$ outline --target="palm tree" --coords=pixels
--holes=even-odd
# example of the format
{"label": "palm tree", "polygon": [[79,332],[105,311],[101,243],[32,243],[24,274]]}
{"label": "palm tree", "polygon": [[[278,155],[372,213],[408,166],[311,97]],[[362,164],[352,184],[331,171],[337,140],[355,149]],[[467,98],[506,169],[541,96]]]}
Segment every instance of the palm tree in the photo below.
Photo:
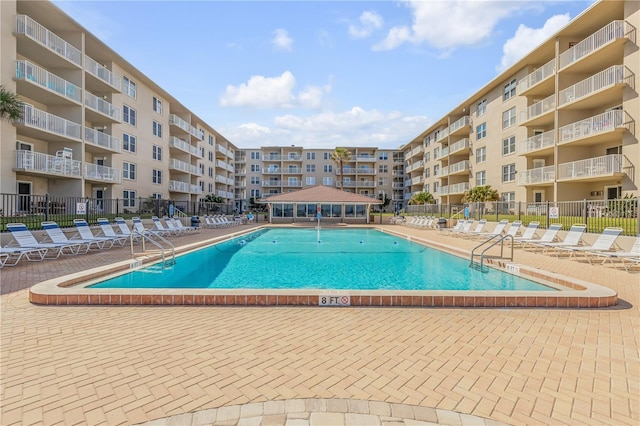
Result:
{"label": "palm tree", "polygon": [[23,105],[18,96],[14,93],[4,87],[5,86],[0,85],[0,119],[7,120],[17,120],[22,117]]}
{"label": "palm tree", "polygon": [[338,166],[339,176],[340,189],[342,190],[343,182],[343,176],[344,172],[343,169],[343,165],[345,161],[349,161],[351,157],[351,152],[347,148],[341,147],[336,147],[334,151],[331,155],[331,160]]}
{"label": "palm tree", "polygon": [[462,201],[465,202],[478,202],[497,201],[501,198],[497,190],[491,188],[491,185],[486,185],[484,186],[477,186],[465,192]]}
{"label": "palm tree", "polygon": [[412,195],[411,199],[408,202],[408,204],[413,205],[429,204],[433,204],[435,201],[433,196],[431,193],[423,191],[424,192],[418,192]]}

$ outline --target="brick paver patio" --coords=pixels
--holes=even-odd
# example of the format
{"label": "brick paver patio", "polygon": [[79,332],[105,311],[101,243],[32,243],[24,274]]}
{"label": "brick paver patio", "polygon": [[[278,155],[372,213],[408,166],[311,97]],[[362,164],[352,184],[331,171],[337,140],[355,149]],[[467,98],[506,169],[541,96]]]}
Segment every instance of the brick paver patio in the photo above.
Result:
{"label": "brick paver patio", "polygon": [[[355,308],[128,306],[39,306],[28,303],[28,287],[41,280],[125,259],[129,256],[127,248],[39,263],[27,263],[0,270],[2,425],[61,424],[135,424],[170,417],[175,425],[214,409],[274,401],[321,399],[377,402],[455,412],[458,420],[470,415],[511,424],[639,425],[640,421],[640,362],[638,352],[639,333],[640,273],[516,250],[516,262],[611,287],[618,292],[620,301],[614,309]],[[474,244],[430,231],[393,226],[408,233],[471,250]],[[225,230],[203,230],[200,236],[174,237],[177,245],[231,231]],[[364,421],[362,417],[352,418],[355,423]]]}

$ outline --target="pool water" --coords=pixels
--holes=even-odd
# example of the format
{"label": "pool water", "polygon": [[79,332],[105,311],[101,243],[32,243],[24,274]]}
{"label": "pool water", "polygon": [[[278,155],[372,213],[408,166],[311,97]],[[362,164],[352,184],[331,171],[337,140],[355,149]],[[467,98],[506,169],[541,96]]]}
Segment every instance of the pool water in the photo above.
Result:
{"label": "pool water", "polygon": [[484,273],[468,267],[468,260],[372,229],[299,229],[271,228],[238,237],[178,257],[175,265],[167,268],[155,265],[130,272],[93,285],[90,288],[136,288],[277,289],[394,290],[504,290],[549,291],[554,289],[526,279],[493,269]]}

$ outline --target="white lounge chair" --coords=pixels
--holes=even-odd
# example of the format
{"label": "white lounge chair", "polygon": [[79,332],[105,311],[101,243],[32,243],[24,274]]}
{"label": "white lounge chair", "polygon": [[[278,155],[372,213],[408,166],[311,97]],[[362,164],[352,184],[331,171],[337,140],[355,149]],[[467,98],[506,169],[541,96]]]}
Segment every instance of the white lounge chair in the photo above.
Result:
{"label": "white lounge chair", "polygon": [[453,233],[454,236],[465,238],[473,238],[477,236],[482,235],[484,232],[484,228],[488,220],[482,219],[480,220],[479,220],[474,229],[468,231],[464,231],[464,227],[462,231],[461,231]]}
{"label": "white lounge chair", "polygon": [[625,269],[625,270],[629,271],[631,267],[640,266],[640,257],[629,257],[627,258],[622,258],[622,263]]}
{"label": "white lounge chair", "polygon": [[502,234],[505,228],[508,223],[508,219],[502,219],[501,221],[497,223],[493,230],[489,232],[481,232],[474,235],[473,234],[474,237],[483,238],[489,238]]}
{"label": "white lounge chair", "polygon": [[174,217],[175,218],[169,218],[169,220],[165,220],[169,226],[169,223],[173,223],[173,224],[176,228],[184,233],[188,233],[195,232],[199,231],[201,229],[199,227],[191,226],[186,226],[182,224],[182,221]]}
{"label": "white lounge chair", "polygon": [[535,221],[531,221],[525,229],[522,235],[523,236],[518,237],[514,235],[514,243],[517,243],[516,244],[520,241],[527,240],[531,240],[536,234],[539,224],[539,222]]}
{"label": "white lounge chair", "polygon": [[[74,219],[74,224],[80,238],[86,241],[92,240],[104,242],[103,248],[112,248],[117,239],[105,236],[97,236],[93,234],[89,225],[85,219]],[[121,246],[123,245],[120,242],[117,243]]]}
{"label": "white lounge chair", "polygon": [[[182,235],[187,233],[186,231],[179,229],[173,220],[173,219],[167,216],[163,216],[163,217],[164,222],[167,226],[168,231],[173,235]],[[159,218],[154,218],[154,222]],[[155,227],[158,227],[157,223]]]}
{"label": "white lounge chair", "polygon": [[604,264],[608,260],[612,263],[617,259],[621,260],[626,259],[640,258],[640,236],[638,236],[635,241],[633,245],[629,251],[614,251],[610,252],[606,251],[587,251],[589,263],[592,263],[593,258],[601,258],[603,259],[601,263]]}
{"label": "white lounge chair", "polygon": [[56,222],[50,221],[46,221],[41,223],[42,226],[45,231],[46,235],[44,239],[40,242],[51,242],[57,244],[78,244],[77,254],[82,254],[86,253],[90,250],[103,250],[107,244],[107,241],[95,240],[96,239],[88,240],[77,238],[69,239]]}
{"label": "white lounge chair", "polygon": [[[164,225],[157,216],[152,216],[152,220],[154,224],[155,228],[153,231],[157,234],[161,235],[162,236],[175,236],[180,235],[183,233],[181,231],[175,230],[171,230],[167,228],[164,227]],[[134,220],[134,225],[136,225],[136,223]]]}
{"label": "white lounge chair", "polygon": [[591,246],[582,245],[570,246],[559,246],[556,255],[559,255],[564,252],[568,252],[571,257],[577,257],[578,254],[585,254],[589,251],[613,251],[618,247],[615,242],[619,235],[622,233],[623,229],[616,227],[606,227]]}
{"label": "white lounge chair", "polygon": [[43,258],[50,259],[57,259],[61,254],[68,255],[77,255],[81,247],[80,243],[63,244],[38,242],[29,229],[22,223],[9,223],[7,227],[18,246],[23,248],[34,249],[47,249],[47,251]]}
{"label": "white lounge chair", "polygon": [[558,232],[562,229],[562,224],[551,224],[544,234],[539,238],[514,238],[514,244],[518,245],[522,245],[523,248],[531,247],[535,247],[536,244],[541,244],[554,242],[556,240]]}
{"label": "white lounge chair", "polygon": [[130,236],[130,232],[128,226],[126,231],[129,231],[129,235],[119,234],[116,233],[108,219],[104,218],[98,218],[97,221],[101,231],[104,236],[112,238],[115,242],[122,246],[127,242]]}
{"label": "white lounge chair", "polygon": [[25,258],[29,261],[39,261],[44,260],[48,250],[47,248],[33,248],[11,247],[0,247],[0,268],[6,266],[14,266],[18,264],[21,259]]}
{"label": "white lounge chair", "polygon": [[150,238],[157,238],[157,236],[161,236],[166,235],[166,231],[163,233],[157,232],[153,230],[145,228],[144,225],[139,217],[132,217],[132,221],[133,225],[132,233],[138,234],[141,237],[146,236]]}
{"label": "white lounge chair", "polygon": [[564,239],[564,240],[560,242],[555,242],[539,244],[534,244],[543,248],[543,253],[550,251],[556,250],[562,247],[575,247],[579,246],[584,245],[582,238],[587,226],[584,224],[573,224]]}

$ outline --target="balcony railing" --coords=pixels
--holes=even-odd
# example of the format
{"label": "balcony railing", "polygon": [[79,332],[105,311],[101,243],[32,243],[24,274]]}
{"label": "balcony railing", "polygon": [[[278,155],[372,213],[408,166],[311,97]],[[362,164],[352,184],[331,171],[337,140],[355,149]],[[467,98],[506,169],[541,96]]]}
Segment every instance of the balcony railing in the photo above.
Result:
{"label": "balcony railing", "polygon": [[407,156],[405,158],[407,159],[424,152],[424,147],[423,145],[419,145],[411,150]]}
{"label": "balcony railing", "polygon": [[367,167],[368,168],[359,167],[357,168],[356,169],[356,173],[359,174],[377,174],[377,170],[375,168],[371,168]]}
{"label": "balcony railing", "polygon": [[347,182],[342,182],[342,184],[339,183],[341,182],[336,182],[336,187],[354,188],[358,187],[363,188],[372,188],[377,186],[377,183],[373,181],[345,181]]}
{"label": "balcony railing", "polygon": [[103,182],[114,183],[121,183],[121,170],[113,168],[106,166],[89,163],[84,163],[84,175],[85,179],[96,180]]}
{"label": "balcony railing", "polygon": [[100,64],[93,59],[87,55],[85,55],[85,67],[86,71],[98,78],[117,90],[121,92],[121,78],[117,76],[112,72],[104,66]]}
{"label": "balcony railing", "polygon": [[618,128],[630,129],[630,125],[632,121],[630,116],[624,110],[612,110],[581,121],[564,126],[559,129],[560,143],[565,143],[603,133],[612,131]]}
{"label": "balcony railing", "polygon": [[458,141],[452,144],[448,147],[449,154],[452,155],[458,152],[468,149],[470,145],[470,141],[467,137],[463,139]]}
{"label": "balcony railing", "polygon": [[121,152],[121,144],[119,139],[103,132],[98,131],[87,127],[86,126],[84,130],[85,136],[85,142],[93,145],[102,147],[117,152]]}
{"label": "balcony railing", "polygon": [[358,162],[374,162],[376,161],[376,157],[371,155],[363,155],[361,156],[356,156],[351,158],[351,161],[355,161],[354,160]]}
{"label": "balcony railing", "polygon": [[239,176],[246,175],[246,169],[235,169],[234,172],[235,175],[241,175]]}
{"label": "balcony railing", "polygon": [[448,166],[442,168],[441,171],[440,176],[444,176],[460,172],[469,170],[470,168],[470,163],[467,159],[462,161],[458,162]]}
{"label": "balcony railing", "polygon": [[120,113],[119,109],[115,107],[110,103],[103,99],[98,97],[87,91],[85,91],[85,106],[86,106],[93,110],[101,113],[111,118],[116,121],[120,121]]}
{"label": "balcony railing", "polygon": [[190,193],[192,185],[190,183],[179,181],[174,180],[170,180],[169,183],[169,191],[178,192]]}
{"label": "balcony railing", "polygon": [[437,189],[436,195],[459,194],[463,193],[469,190],[469,183],[467,182],[460,183],[449,185],[442,186]]}
{"label": "balcony railing", "polygon": [[517,82],[517,93],[520,94],[526,91],[537,84],[541,82],[554,75],[556,71],[555,62],[555,58],[550,61],[541,67],[537,69]]}
{"label": "balcony railing", "polygon": [[187,153],[192,154],[194,153],[192,149],[192,148],[196,148],[195,151],[197,151],[197,148],[192,146],[187,142],[172,135],[169,139],[169,147],[171,148],[175,148]]}
{"label": "balcony railing", "polygon": [[467,126],[471,126],[471,117],[469,116],[465,116],[461,118],[452,123],[449,128],[449,134],[452,134],[461,129]]}
{"label": "balcony railing", "polygon": [[424,166],[424,161],[422,160],[415,162],[410,165],[406,167],[406,173],[409,173],[419,168]]}
{"label": "balcony railing", "polygon": [[283,186],[286,187],[302,187],[302,181],[283,181]]}
{"label": "balcony railing", "polygon": [[264,168],[262,169],[262,173],[269,174],[281,174],[281,169],[277,167],[271,167],[267,168]]}
{"label": "balcony railing", "polygon": [[555,94],[537,102],[530,106],[524,111],[521,111],[520,116],[520,123],[528,121],[554,110],[556,105]]}
{"label": "balcony railing", "polygon": [[635,30],[631,25],[624,21],[613,21],[561,54],[559,57],[559,67],[563,68],[573,63],[610,42],[622,38],[628,38],[631,33]]}
{"label": "balcony railing", "polygon": [[202,175],[202,173],[197,166],[193,165],[177,159],[173,158],[169,160],[169,168],[172,170],[176,170],[191,174]]}
{"label": "balcony railing", "polygon": [[633,87],[633,81],[634,75],[629,69],[622,65],[615,65],[596,74],[582,81],[559,92],[559,105],[563,105],[590,95],[595,92],[619,84],[626,83]]}
{"label": "balcony railing", "polygon": [[65,41],[31,18],[25,15],[16,15],[16,33],[23,34],[73,63],[81,67],[82,65],[82,55],[81,51]]}
{"label": "balcony railing", "polygon": [[283,174],[301,174],[302,172],[302,168],[296,167],[291,167],[287,168],[283,168],[282,171]]}
{"label": "balcony railing", "polygon": [[547,183],[553,182],[555,179],[555,166],[546,166],[527,170],[518,174],[518,185],[529,185]]}
{"label": "balcony railing", "polygon": [[263,181],[262,184],[263,187],[281,187],[282,185],[282,181],[278,181]]}
{"label": "balcony railing", "polygon": [[626,166],[624,162],[625,158],[622,154],[614,154],[561,164],[558,165],[558,180],[579,179],[602,176],[609,176],[618,173],[623,173]]}
{"label": "balcony railing", "polygon": [[23,108],[23,115],[21,121],[25,126],[39,129],[74,139],[79,140],[81,139],[82,126],[79,124],[54,115],[38,109],[31,105],[25,104]]}
{"label": "balcony railing", "polygon": [[16,157],[15,168],[19,170],[70,177],[81,177],[81,162],[76,160],[27,150],[16,150]]}
{"label": "balcony railing", "polygon": [[[170,114],[169,119],[169,124],[174,125],[189,133],[202,141],[202,137],[196,128],[181,118],[174,114]],[[215,148],[221,147],[219,145]]]}
{"label": "balcony railing", "polygon": [[28,61],[22,60],[16,61],[16,79],[21,80],[28,81],[45,89],[56,93],[70,100],[80,103],[82,96],[82,90],[81,88],[42,68]]}
{"label": "balcony railing", "polygon": [[552,131],[545,132],[528,138],[519,142],[518,149],[518,154],[524,154],[535,151],[545,148],[549,147],[554,146],[555,142],[555,133],[552,129]]}
{"label": "balcony railing", "polygon": [[410,182],[411,182],[411,185],[415,185],[424,182],[424,177],[422,176],[417,176],[413,178],[412,178]]}

